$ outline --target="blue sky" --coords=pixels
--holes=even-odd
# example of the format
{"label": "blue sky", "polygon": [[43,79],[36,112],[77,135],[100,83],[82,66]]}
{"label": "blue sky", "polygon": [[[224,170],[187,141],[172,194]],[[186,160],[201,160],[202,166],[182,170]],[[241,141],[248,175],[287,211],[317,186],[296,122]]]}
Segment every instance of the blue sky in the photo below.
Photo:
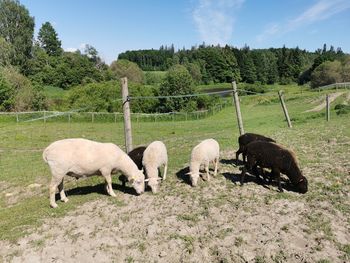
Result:
{"label": "blue sky", "polygon": [[176,48],[189,48],[194,45],[204,42],[208,44],[228,44],[232,46],[241,47],[247,44],[252,48],[287,47],[298,47],[311,51],[321,48],[324,43],[342,48],[345,52],[350,53],[350,0],[218,0],[179,0],[173,1],[159,0],[19,0],[29,11],[31,16],[35,16],[35,37],[42,24],[48,21],[53,25],[65,50],[81,49],[85,44],[93,45],[105,61],[110,63],[117,58],[118,54],[127,50],[158,48],[162,45],[169,45],[174,44]]}

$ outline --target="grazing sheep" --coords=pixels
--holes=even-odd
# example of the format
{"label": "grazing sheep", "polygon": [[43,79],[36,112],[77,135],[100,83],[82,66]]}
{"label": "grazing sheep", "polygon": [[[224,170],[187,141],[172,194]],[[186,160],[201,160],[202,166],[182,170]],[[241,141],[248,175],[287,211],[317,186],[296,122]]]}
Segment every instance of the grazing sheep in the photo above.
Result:
{"label": "grazing sheep", "polygon": [[60,193],[61,201],[66,202],[68,201],[63,188],[63,179],[65,175],[71,176],[78,178],[95,175],[102,175],[106,181],[106,189],[109,195],[116,196],[112,188],[111,174],[117,171],[121,171],[128,179],[138,194],[144,193],[144,174],[137,167],[127,154],[122,151],[117,145],[110,143],[101,143],[84,139],[76,138],[78,139],[65,139],[54,142],[47,147],[43,153],[43,159],[49,165],[52,175],[51,183],[49,187],[50,195],[50,203],[51,207],[56,208],[55,195],[56,188],[58,187]]}
{"label": "grazing sheep", "polygon": [[200,175],[199,170],[201,165],[204,164],[207,176],[207,180],[209,181],[209,164],[212,160],[215,166],[214,173],[215,177],[217,173],[218,164],[219,160],[219,145],[217,141],[213,139],[206,139],[193,148],[191,155],[190,165],[190,169],[189,173],[192,185],[192,186],[196,186]]}
{"label": "grazing sheep", "polygon": [[236,162],[238,162],[239,154],[243,153],[242,154],[243,158],[243,163],[247,162],[246,161],[246,147],[250,142],[257,141],[263,141],[274,142],[276,141],[272,139],[264,136],[262,135],[251,133],[246,133],[238,137],[239,148],[237,152],[236,153]]}
{"label": "grazing sheep", "polygon": [[[143,168],[142,162],[143,154],[146,148],[146,146],[140,146],[133,149],[133,150],[128,153],[128,155],[134,162],[137,166],[139,170],[142,170]],[[125,175],[121,175],[119,178],[119,180],[123,183],[121,184],[125,187],[127,181],[127,177]]]}
{"label": "grazing sheep", "polygon": [[301,193],[306,193],[308,190],[308,183],[307,179],[303,176],[298,166],[297,160],[295,154],[291,151],[275,143],[262,141],[256,141],[248,144],[246,148],[247,158],[247,163],[242,171],[241,184],[243,185],[245,174],[247,169],[251,169],[257,166],[261,168],[269,168],[272,170],[270,175],[277,179],[278,183],[278,189],[283,192],[281,185],[280,173],[287,175],[292,184],[295,186],[297,191]]}
{"label": "grazing sheep", "polygon": [[153,193],[157,193],[159,186],[159,182],[162,178],[158,178],[158,169],[162,166],[164,166],[163,179],[164,180],[166,179],[167,169],[168,158],[167,151],[166,147],[163,142],[159,141],[155,141],[148,145],[143,154],[142,164],[145,170],[147,177],[146,181],[150,187]]}

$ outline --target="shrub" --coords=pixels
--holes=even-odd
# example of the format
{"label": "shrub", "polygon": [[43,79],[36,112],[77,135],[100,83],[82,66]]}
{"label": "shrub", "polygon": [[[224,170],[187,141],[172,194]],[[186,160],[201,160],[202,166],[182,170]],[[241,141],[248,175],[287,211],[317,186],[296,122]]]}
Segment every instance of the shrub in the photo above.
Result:
{"label": "shrub", "polygon": [[144,82],[144,76],[143,72],[136,63],[123,59],[120,59],[111,63],[110,70],[112,71],[116,78],[118,78],[127,77],[129,82],[142,83]]}
{"label": "shrub", "polygon": [[337,115],[349,114],[350,112],[350,105],[342,104],[337,104],[335,107],[335,108]]}
{"label": "shrub", "polygon": [[120,98],[120,83],[117,81],[109,81],[107,82],[95,83],[91,83],[84,85],[77,86],[73,88],[68,92],[66,100],[67,108],[72,110],[79,109],[83,109],[86,111],[107,112],[111,112],[118,111],[121,107],[121,101],[116,100]]}
{"label": "shrub", "polygon": [[14,111],[37,110],[46,109],[47,105],[45,96],[40,88],[36,86],[33,87],[29,79],[28,79],[17,71],[16,69],[11,67],[5,68],[0,68],[0,111]]}

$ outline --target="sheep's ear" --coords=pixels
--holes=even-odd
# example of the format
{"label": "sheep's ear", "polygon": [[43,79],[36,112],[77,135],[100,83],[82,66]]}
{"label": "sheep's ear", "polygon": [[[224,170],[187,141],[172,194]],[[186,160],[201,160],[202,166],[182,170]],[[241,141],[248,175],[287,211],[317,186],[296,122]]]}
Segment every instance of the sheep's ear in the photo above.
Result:
{"label": "sheep's ear", "polygon": [[193,173],[189,172],[187,173],[185,174],[187,175],[191,175]]}
{"label": "sheep's ear", "polygon": [[130,183],[133,184],[135,180],[135,177],[132,176],[129,180]]}
{"label": "sheep's ear", "polygon": [[143,181],[147,182],[149,181],[149,180],[148,178]]}

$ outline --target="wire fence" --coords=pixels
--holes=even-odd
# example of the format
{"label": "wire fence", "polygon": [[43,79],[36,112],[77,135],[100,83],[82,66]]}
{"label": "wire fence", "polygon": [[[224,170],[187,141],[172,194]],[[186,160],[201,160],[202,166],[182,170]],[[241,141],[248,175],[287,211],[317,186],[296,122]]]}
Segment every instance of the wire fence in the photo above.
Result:
{"label": "wire fence", "polygon": [[[42,150],[54,141],[67,138],[86,138],[103,142],[112,142],[124,149],[124,130],[122,113],[84,112],[84,108],[75,111],[65,112],[48,111],[0,113],[0,199],[8,204],[10,198],[5,198],[6,194],[10,194],[20,186],[26,191],[28,185],[35,183],[42,185],[45,193],[47,184],[50,178],[50,173],[42,158]],[[223,149],[233,149],[237,144],[238,130],[232,97],[220,97],[220,103],[208,110],[191,112],[177,112],[148,114],[142,113],[131,113],[134,146],[147,144],[155,140],[162,140],[167,146],[170,160],[176,159],[176,162],[187,164],[192,147],[204,138],[214,138],[218,140]],[[246,132],[261,132],[268,135],[275,130],[287,128],[277,92],[263,93],[237,89],[240,95],[250,93],[250,96],[240,96],[242,115]],[[302,123],[321,120],[325,121],[325,109],[323,105],[327,91],[320,93],[316,92],[310,93],[285,93],[284,98],[294,127]],[[342,89],[334,93],[332,113],[332,118],[336,118],[334,106],[340,103],[350,103],[350,91]],[[80,184],[73,180],[71,184]],[[233,92],[228,89],[227,94]]]}
{"label": "wire fence", "polygon": [[[39,111],[17,112],[0,112],[0,122],[6,123],[7,122],[29,122],[40,121],[45,123],[48,122],[93,122],[113,122],[115,123],[124,121],[123,113],[119,112],[115,112],[111,113],[107,112],[83,112],[76,110],[74,111],[61,112],[57,111]],[[226,107],[230,105],[229,101],[225,100],[213,106],[206,110],[202,110],[190,112],[178,112],[156,113],[131,113],[131,118],[133,122],[147,122],[170,121],[179,121],[201,119],[211,116]]]}
{"label": "wire fence", "polygon": [[341,89],[346,88],[346,89],[350,88],[350,82],[344,82],[342,83],[334,83],[329,85],[323,86],[317,88],[320,92],[320,90],[333,89]]}

